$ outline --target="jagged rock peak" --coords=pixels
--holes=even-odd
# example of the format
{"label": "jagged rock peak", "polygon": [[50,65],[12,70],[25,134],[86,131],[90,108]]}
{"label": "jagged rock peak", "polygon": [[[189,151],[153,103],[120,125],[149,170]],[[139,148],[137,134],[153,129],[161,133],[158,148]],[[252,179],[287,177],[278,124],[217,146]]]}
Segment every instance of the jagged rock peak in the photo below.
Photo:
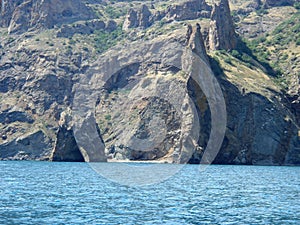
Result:
{"label": "jagged rock peak", "polygon": [[138,27],[145,28],[149,27],[151,24],[151,17],[152,15],[149,9],[146,5],[142,5],[140,9],[136,10],[131,8],[128,13],[125,19],[123,26],[123,30],[127,30],[130,28],[134,28]]}
{"label": "jagged rock peak", "polygon": [[235,33],[235,29],[233,21],[231,16],[230,11],[228,0],[221,0],[219,4],[214,4],[213,9],[211,15],[211,20],[209,29],[208,42],[208,48],[211,50],[222,50],[220,49],[228,50],[233,49],[236,47],[237,41],[237,34]]}
{"label": "jagged rock peak", "polygon": [[191,48],[194,53],[195,53],[202,59],[208,63],[209,62],[203,38],[201,31],[201,27],[200,24],[197,23],[193,28],[193,26],[189,24],[188,27],[186,37],[186,42],[187,46]]}

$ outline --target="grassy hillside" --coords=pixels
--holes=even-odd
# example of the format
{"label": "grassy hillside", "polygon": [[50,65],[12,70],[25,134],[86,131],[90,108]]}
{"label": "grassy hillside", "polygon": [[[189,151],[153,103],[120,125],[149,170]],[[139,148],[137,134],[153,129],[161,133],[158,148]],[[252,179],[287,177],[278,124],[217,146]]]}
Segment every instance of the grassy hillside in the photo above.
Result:
{"label": "grassy hillside", "polygon": [[300,76],[300,12],[298,12],[290,18],[284,21],[277,26],[274,31],[265,34],[265,35],[251,41],[247,42],[248,45],[258,59],[263,62],[268,62],[276,72],[278,76],[278,81],[280,81],[280,85],[285,89],[287,89],[293,76]]}

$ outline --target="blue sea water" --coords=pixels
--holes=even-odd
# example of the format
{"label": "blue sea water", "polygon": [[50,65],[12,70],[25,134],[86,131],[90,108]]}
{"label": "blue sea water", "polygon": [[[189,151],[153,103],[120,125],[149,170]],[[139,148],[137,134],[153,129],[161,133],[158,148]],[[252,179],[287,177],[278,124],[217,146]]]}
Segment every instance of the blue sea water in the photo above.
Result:
{"label": "blue sea water", "polygon": [[[66,163],[1,161],[0,166],[0,224],[300,224],[300,167],[270,167],[248,166],[230,166],[214,165],[207,167],[205,171],[199,171],[198,165],[186,165],[179,172],[163,182],[145,186],[125,186],[111,181],[100,175],[86,163]],[[115,162],[104,165],[116,174],[122,174]],[[161,168],[173,170],[176,166],[161,164]]]}

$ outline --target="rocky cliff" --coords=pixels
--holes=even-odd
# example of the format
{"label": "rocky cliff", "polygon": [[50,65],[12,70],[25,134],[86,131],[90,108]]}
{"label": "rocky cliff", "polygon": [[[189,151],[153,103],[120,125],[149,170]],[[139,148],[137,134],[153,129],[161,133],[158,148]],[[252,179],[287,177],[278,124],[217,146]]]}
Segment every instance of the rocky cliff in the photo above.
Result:
{"label": "rocky cliff", "polygon": [[21,33],[25,32],[29,30],[36,30],[42,28],[52,28],[56,25],[67,23],[71,23],[80,20],[87,20],[95,17],[92,10],[86,7],[86,5],[79,0],[73,1],[55,1],[51,0],[43,1],[21,1],[17,0],[9,1],[3,0],[2,6],[3,4],[2,14],[1,18],[3,19],[2,26],[9,25],[8,29],[9,33]]}
{"label": "rocky cliff", "polygon": [[[300,165],[300,159],[298,82],[294,82],[288,95],[267,71],[269,67],[254,56],[239,40],[231,15],[228,1],[222,0],[213,5],[202,1],[187,1],[165,4],[159,1],[146,1],[136,6],[123,1],[112,4],[108,1],[61,1],[57,0],[37,1],[2,1],[1,5],[0,86],[0,159],[7,160],[97,161],[118,160],[150,160],[174,163],[194,163],[207,162],[214,159],[214,163],[228,164],[283,165]],[[269,1],[269,7],[274,7]]]}

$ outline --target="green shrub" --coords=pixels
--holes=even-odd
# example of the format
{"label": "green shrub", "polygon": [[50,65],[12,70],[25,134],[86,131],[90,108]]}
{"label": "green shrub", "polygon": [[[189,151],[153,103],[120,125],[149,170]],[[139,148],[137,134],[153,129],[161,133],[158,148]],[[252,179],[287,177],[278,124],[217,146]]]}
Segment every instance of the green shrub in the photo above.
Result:
{"label": "green shrub", "polygon": [[105,116],[105,120],[109,121],[110,119],[111,121],[111,115],[110,114],[106,114]]}
{"label": "green shrub", "polygon": [[76,42],[72,39],[70,39],[69,42],[70,45],[74,45],[75,43]]}
{"label": "green shrub", "polygon": [[100,53],[105,51],[116,44],[119,41],[123,39],[125,34],[123,32],[121,27],[118,27],[117,29],[111,32],[100,30],[99,30],[95,32],[94,43],[95,43],[94,46],[97,52]]}
{"label": "green shrub", "polygon": [[281,58],[281,60],[287,60],[288,58],[288,54],[283,54]]}
{"label": "green shrub", "polygon": [[240,54],[237,50],[232,50],[231,53],[232,56],[236,58],[240,58],[241,55]]}
{"label": "green shrub", "polygon": [[105,12],[110,18],[115,19],[120,18],[122,16],[126,15],[126,9],[121,8],[121,9],[116,8],[111,6],[107,6],[106,8],[105,6]]}
{"label": "green shrub", "polygon": [[256,11],[256,12],[258,16],[261,16],[265,14],[268,14],[268,11],[266,9],[262,8]]}
{"label": "green shrub", "polygon": [[229,57],[225,57],[224,60],[224,62],[228,64],[232,64],[232,62],[230,58]]}
{"label": "green shrub", "polygon": [[299,10],[300,10],[300,2],[295,2],[294,5],[295,8]]}

